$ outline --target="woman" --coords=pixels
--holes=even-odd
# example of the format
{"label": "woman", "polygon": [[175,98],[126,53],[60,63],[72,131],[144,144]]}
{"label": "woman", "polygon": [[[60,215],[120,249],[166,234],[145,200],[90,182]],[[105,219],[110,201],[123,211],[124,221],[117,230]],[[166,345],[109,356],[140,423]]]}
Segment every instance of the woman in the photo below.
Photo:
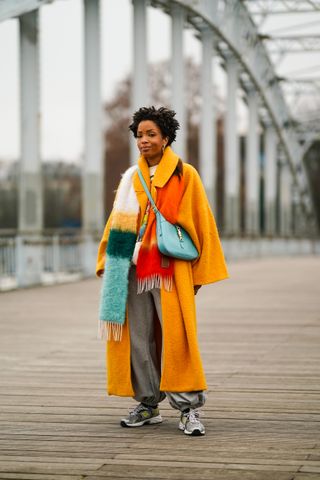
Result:
{"label": "woman", "polygon": [[199,257],[192,262],[163,256],[158,250],[156,238],[156,218],[138,175],[137,165],[129,168],[124,174],[118,188],[113,209],[105,228],[99,248],[96,271],[98,276],[103,276],[100,310],[101,327],[107,338],[108,393],[112,395],[131,396],[139,403],[129,415],[121,420],[122,427],[135,427],[162,422],[158,405],[166,396],[171,406],[180,411],[179,429],[189,436],[205,435],[205,429],[199,418],[199,408],[204,405],[207,386],[198,347],[196,329],[195,294],[202,285],[225,279],[228,275],[215,222],[198,173],[191,165],[183,163],[170,147],[176,136],[179,124],[175,118],[175,112],[166,108],[144,107],[135,112],[130,129],[136,139],[140,155],[138,165],[160,212],[170,222],[182,226],[190,235],[199,253]]}

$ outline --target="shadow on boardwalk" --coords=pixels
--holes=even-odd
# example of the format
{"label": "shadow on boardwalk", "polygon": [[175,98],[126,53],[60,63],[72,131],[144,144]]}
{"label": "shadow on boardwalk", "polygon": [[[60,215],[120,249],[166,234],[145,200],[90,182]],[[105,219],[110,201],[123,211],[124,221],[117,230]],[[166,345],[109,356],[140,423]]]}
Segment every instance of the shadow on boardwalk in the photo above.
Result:
{"label": "shadow on boardwalk", "polygon": [[104,345],[96,339],[98,299],[101,280],[93,279],[71,284],[9,292],[0,295],[0,479],[76,480],[81,479],[134,479],[309,480],[320,480],[320,257],[240,261],[229,265],[232,279],[202,288],[197,297],[200,341],[209,387],[209,395],[203,420],[208,434],[202,438],[188,438],[177,429],[178,417],[165,401],[162,405],[164,424],[129,430],[119,427],[119,419],[134,402],[130,399],[105,396]]}

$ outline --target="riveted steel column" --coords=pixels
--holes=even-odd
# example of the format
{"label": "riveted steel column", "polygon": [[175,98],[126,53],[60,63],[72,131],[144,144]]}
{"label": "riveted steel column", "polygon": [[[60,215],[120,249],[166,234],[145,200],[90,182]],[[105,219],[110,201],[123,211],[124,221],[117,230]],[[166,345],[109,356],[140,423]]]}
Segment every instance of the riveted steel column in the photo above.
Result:
{"label": "riveted steel column", "polygon": [[[148,73],[147,56],[147,0],[132,0],[133,6],[133,71],[132,88],[131,107],[132,113],[141,107],[149,105]],[[139,153],[137,149],[135,139],[131,136],[130,143],[130,158],[131,164],[135,164]]]}
{"label": "riveted steel column", "polygon": [[201,35],[202,47],[201,83],[202,107],[201,105],[200,138],[200,162],[199,169],[211,207],[215,210],[216,204],[216,123],[214,107],[213,84],[212,66],[213,44],[213,35],[212,30],[208,28],[203,30]]}
{"label": "riveted steel column", "polygon": [[300,236],[301,232],[302,234],[301,227],[301,219],[303,215],[300,202],[300,197],[297,184],[293,184],[292,187],[292,231],[295,236]]}
{"label": "riveted steel column", "polygon": [[183,43],[183,34],[185,15],[183,8],[179,5],[173,4],[171,9],[172,23],[172,59],[171,63],[172,79],[172,107],[176,112],[176,117],[180,124],[180,129],[177,135],[177,139],[173,146],[174,149],[179,156],[185,161],[187,161],[186,153],[186,121],[185,98],[185,84],[184,79],[185,75]]}
{"label": "riveted steel column", "polygon": [[234,57],[230,56],[227,60],[226,64],[227,78],[226,118],[225,139],[225,184],[224,219],[224,225],[223,230],[226,235],[238,235],[240,228],[240,213],[239,188],[240,184],[239,152],[239,140],[237,132],[236,104],[237,100],[238,78],[238,65]]}
{"label": "riveted steel column", "polygon": [[277,137],[274,128],[270,125],[266,127],[265,136],[265,203],[266,225],[266,234],[272,236],[276,234],[276,182],[277,168],[276,164],[277,160]]}
{"label": "riveted steel column", "polygon": [[40,136],[39,119],[39,52],[38,29],[38,12],[37,10],[20,17],[20,80],[21,102],[21,156],[20,173],[18,226],[19,230],[38,233],[42,230],[43,222],[43,208],[41,172],[41,161],[39,153],[39,140]]}
{"label": "riveted steel column", "polygon": [[40,126],[39,117],[39,57],[38,10],[20,16],[20,81],[21,103],[21,158],[19,176],[18,211],[18,234],[16,240],[16,248],[17,282],[18,286],[26,286],[41,283],[41,275],[43,267],[43,261],[41,236],[43,225],[43,206],[41,161],[39,151]]}
{"label": "riveted steel column", "polygon": [[94,273],[94,254],[96,246],[92,240],[94,235],[102,230],[104,221],[103,202],[103,190],[102,133],[102,113],[101,90],[100,67],[101,56],[100,51],[100,10],[99,0],[84,0],[84,61],[85,87],[85,110],[84,114],[85,124],[85,151],[83,169],[82,188],[82,223],[84,238],[83,266],[85,274],[90,274]]}
{"label": "riveted steel column", "polygon": [[259,139],[259,134],[258,130],[259,126],[258,111],[258,96],[256,90],[251,90],[248,94],[249,120],[247,141],[246,164],[246,227],[246,233],[250,235],[258,235],[260,230],[259,225],[259,164],[260,160]]}
{"label": "riveted steel column", "polygon": [[83,169],[83,231],[90,232],[101,229],[103,225],[103,216],[102,207],[103,203],[102,186],[102,115],[101,92],[100,69],[100,27],[99,0],[84,0],[85,44],[85,58],[84,60],[85,72],[85,155]]}
{"label": "riveted steel column", "polygon": [[280,231],[282,236],[287,236],[291,235],[292,231],[292,203],[292,180],[290,168],[287,161],[282,161],[281,168],[281,173],[280,202]]}

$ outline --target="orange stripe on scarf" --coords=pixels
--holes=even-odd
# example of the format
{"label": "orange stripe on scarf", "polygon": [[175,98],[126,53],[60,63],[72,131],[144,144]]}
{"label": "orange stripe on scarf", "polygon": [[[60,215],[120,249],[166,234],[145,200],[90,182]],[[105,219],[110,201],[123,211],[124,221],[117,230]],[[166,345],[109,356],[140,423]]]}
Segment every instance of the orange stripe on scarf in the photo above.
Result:
{"label": "orange stripe on scarf", "polygon": [[[159,288],[163,285],[166,290],[171,290],[174,270],[174,259],[162,255],[158,249],[156,241],[156,217],[151,207],[146,229],[142,240],[142,244],[138,256],[136,272],[138,283],[138,291],[140,292],[154,288]],[[184,186],[183,175],[179,178],[177,175],[173,175],[163,188],[157,188],[157,196],[156,205],[164,217],[174,225],[177,221],[179,206],[184,190]]]}

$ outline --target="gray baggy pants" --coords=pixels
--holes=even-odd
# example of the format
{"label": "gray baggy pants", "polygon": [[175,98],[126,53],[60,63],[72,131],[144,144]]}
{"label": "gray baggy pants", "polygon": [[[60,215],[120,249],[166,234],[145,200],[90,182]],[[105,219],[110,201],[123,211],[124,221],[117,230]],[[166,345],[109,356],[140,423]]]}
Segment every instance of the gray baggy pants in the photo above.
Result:
{"label": "gray baggy pants", "polygon": [[204,391],[180,392],[182,393],[170,392],[160,392],[159,388],[160,384],[161,368],[157,357],[155,337],[154,316],[154,310],[155,308],[161,324],[162,320],[160,289],[154,289],[137,295],[136,266],[131,266],[129,274],[128,309],[130,336],[131,358],[132,383],[135,395],[134,399],[147,405],[151,406],[155,406],[167,396],[170,404],[173,408],[184,411],[190,408],[198,408],[204,405],[206,397]]}

